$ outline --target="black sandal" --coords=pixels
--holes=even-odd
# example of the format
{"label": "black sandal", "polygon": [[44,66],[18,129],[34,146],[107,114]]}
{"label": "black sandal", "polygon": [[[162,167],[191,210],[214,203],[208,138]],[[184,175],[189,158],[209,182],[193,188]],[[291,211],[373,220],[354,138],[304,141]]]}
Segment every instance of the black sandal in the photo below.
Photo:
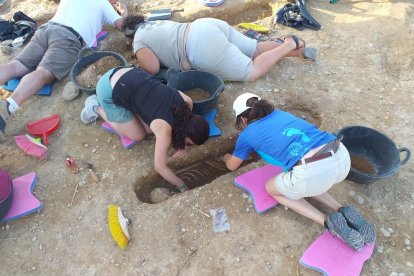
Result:
{"label": "black sandal", "polygon": [[[289,37],[293,39],[296,45],[296,46],[295,50],[306,46],[306,42],[301,38],[295,35],[290,35],[286,37],[284,37],[284,41],[286,38],[290,38]],[[300,41],[302,41],[303,45],[304,46],[300,46]]]}

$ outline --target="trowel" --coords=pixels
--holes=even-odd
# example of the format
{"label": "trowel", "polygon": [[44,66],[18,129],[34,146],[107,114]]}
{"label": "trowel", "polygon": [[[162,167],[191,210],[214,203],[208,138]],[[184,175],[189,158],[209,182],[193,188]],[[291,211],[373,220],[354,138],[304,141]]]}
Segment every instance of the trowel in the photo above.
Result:
{"label": "trowel", "polygon": [[182,12],[184,11],[183,7],[182,9],[176,9],[166,8],[165,9],[151,10],[149,15],[147,19],[149,20],[147,21],[162,20],[169,20],[172,18],[172,14],[176,12]]}

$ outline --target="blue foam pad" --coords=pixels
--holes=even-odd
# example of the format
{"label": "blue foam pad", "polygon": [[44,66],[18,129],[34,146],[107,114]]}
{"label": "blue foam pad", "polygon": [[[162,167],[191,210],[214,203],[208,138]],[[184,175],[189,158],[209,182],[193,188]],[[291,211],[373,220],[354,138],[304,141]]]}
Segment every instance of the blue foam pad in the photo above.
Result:
{"label": "blue foam pad", "polygon": [[[2,86],[2,88],[11,92],[13,92],[17,87],[20,82],[20,79],[12,79]],[[42,96],[50,96],[52,92],[52,84],[48,84],[44,86],[35,94]]]}
{"label": "blue foam pad", "polygon": [[208,122],[210,127],[210,131],[209,136],[211,137],[220,136],[221,134],[221,130],[215,125],[214,120],[218,110],[214,109],[204,115],[203,116]]}

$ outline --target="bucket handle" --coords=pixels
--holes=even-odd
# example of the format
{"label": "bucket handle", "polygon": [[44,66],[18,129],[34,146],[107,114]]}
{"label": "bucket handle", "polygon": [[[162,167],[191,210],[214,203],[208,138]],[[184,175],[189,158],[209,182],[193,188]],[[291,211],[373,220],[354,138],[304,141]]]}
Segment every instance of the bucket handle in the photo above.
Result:
{"label": "bucket handle", "polygon": [[214,93],[211,97],[213,99],[214,99],[220,95],[224,90],[224,84],[222,83]]}
{"label": "bucket handle", "polygon": [[400,160],[400,165],[403,165],[407,163],[407,162],[410,158],[411,154],[410,155],[410,150],[407,148],[404,147],[397,150],[401,153],[402,152],[406,152],[406,156],[401,162]]}
{"label": "bucket handle", "polygon": [[84,57],[91,55],[95,52],[95,50],[89,47],[85,47],[81,49],[78,54],[78,60]]}

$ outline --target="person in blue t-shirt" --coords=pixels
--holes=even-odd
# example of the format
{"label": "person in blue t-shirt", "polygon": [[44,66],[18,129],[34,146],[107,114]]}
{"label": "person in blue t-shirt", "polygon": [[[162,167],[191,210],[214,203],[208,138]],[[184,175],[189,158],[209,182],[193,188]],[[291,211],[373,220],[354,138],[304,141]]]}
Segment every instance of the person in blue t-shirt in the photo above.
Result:
{"label": "person in blue t-shirt", "polygon": [[[235,171],[253,151],[257,152],[264,161],[274,165],[283,167],[283,173],[269,179],[266,184],[266,191],[281,204],[306,217],[324,226],[334,235],[339,237],[354,249],[359,250],[366,244],[372,244],[375,240],[375,231],[373,226],[363,218],[357,210],[350,206],[342,206],[327,192],[333,185],[344,180],[348,174],[351,166],[350,156],[344,145],[331,134],[320,130],[314,125],[287,112],[275,110],[273,105],[254,94],[246,93],[241,95],[234,101],[233,108],[236,113],[236,127],[242,130],[237,140],[233,155],[225,154],[224,161],[229,170]],[[304,197],[311,197],[335,211],[326,216],[307,201]]]}

